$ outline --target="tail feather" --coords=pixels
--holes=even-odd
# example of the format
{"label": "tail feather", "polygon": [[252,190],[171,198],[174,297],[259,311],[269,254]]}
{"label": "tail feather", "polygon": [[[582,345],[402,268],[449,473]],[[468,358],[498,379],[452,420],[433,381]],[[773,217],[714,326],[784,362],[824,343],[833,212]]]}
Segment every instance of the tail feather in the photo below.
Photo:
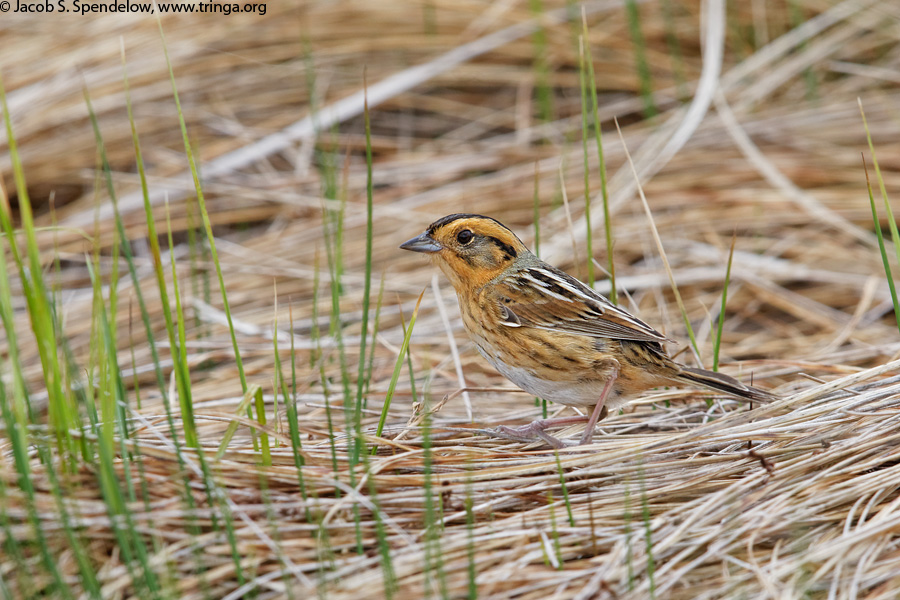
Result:
{"label": "tail feather", "polygon": [[679,379],[747,399],[764,403],[777,400],[778,396],[769,392],[744,384],[732,377],[721,373],[691,367],[681,366],[681,371]]}

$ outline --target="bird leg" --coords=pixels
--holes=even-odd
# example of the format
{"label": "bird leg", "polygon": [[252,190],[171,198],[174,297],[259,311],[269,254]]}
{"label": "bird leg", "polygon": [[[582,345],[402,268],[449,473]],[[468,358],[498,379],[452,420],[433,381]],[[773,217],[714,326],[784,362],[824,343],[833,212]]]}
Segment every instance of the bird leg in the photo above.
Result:
{"label": "bird leg", "polygon": [[610,393],[617,378],[619,370],[617,362],[612,368],[600,396],[598,402],[594,408],[588,421],[583,435],[578,445],[588,444],[592,442],[593,433],[597,422],[604,419],[608,415],[608,410],[605,403]]}
{"label": "bird leg", "polygon": [[545,429],[579,423],[587,421],[585,431],[578,445],[591,443],[594,429],[598,421],[603,420],[609,414],[605,403],[611,393],[619,372],[619,365],[617,361],[611,360],[608,376],[597,403],[594,407],[589,418],[583,415],[536,420],[529,424],[521,427],[513,428],[502,425],[487,431],[493,436],[516,441],[531,442],[539,438],[554,448],[563,448],[567,445],[557,438],[547,433]]}
{"label": "bird leg", "polygon": [[539,438],[554,448],[562,448],[567,445],[557,438],[544,431],[549,428],[584,422],[589,419],[586,415],[569,416],[550,419],[538,419],[527,425],[514,428],[502,425],[488,431],[492,436],[523,442],[531,442]]}

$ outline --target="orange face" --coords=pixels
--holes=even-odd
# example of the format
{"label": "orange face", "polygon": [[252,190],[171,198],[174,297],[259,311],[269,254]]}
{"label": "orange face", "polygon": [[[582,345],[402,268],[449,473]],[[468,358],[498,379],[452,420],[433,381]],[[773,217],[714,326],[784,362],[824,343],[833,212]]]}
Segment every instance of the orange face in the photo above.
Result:
{"label": "orange face", "polygon": [[457,290],[477,288],[504,272],[518,257],[531,254],[521,241],[507,228],[495,220],[485,216],[470,214],[454,214],[435,221],[424,233],[404,243],[400,247],[407,250],[428,253]]}

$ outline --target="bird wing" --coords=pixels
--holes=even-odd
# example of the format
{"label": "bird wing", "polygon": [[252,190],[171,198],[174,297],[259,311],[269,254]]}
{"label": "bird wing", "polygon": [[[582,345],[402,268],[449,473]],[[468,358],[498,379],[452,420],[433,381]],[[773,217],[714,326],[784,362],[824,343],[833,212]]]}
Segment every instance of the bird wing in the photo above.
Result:
{"label": "bird wing", "polygon": [[614,305],[601,295],[571,276],[556,268],[544,264],[536,266],[530,266],[494,282],[493,290],[498,296],[495,300],[501,304],[500,314],[504,323],[511,326],[531,327],[594,337],[663,343],[670,340],[647,324]]}

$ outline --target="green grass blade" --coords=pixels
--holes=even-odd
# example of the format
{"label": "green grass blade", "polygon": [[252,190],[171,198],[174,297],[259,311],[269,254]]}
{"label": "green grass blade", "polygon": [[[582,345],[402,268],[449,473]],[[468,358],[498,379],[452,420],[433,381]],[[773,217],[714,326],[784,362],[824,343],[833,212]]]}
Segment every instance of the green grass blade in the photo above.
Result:
{"label": "green grass blade", "polygon": [[[385,273],[383,272],[380,282],[372,333],[372,343],[370,347],[365,378],[365,383],[366,387],[363,405],[363,409],[367,407],[367,399],[372,378],[377,337],[380,325],[380,316],[383,303],[383,297],[385,285]],[[410,361],[410,372],[412,372],[412,367]]]}
{"label": "green grass blade", "polygon": [[587,43],[588,35],[586,16],[583,11],[582,16],[582,38],[584,42],[584,54],[587,67],[588,85],[591,94],[591,101],[592,119],[598,156],[598,167],[600,178],[607,260],[607,270],[611,287],[609,299],[615,306],[618,301],[616,283],[616,274],[613,250],[614,242],[609,204],[609,198],[607,180],[607,173],[602,141],[602,133],[599,115],[599,103],[597,95],[597,85],[594,71],[593,60]]}
{"label": "green grass blade", "polygon": [[[222,491],[217,489],[204,452],[199,440],[194,419],[192,402],[183,400],[180,396],[186,440],[193,441],[203,480],[205,492],[210,506],[218,505],[225,524],[225,529],[238,582],[242,586],[246,581],[244,576],[230,509]],[[177,319],[178,345],[181,371],[185,382],[189,382],[189,370],[186,347],[185,315],[182,307],[174,249],[173,236],[168,204],[166,204],[167,234],[172,275],[173,294]],[[213,529],[219,531],[219,520],[214,512],[211,519]]]}
{"label": "green grass blade", "polygon": [[715,336],[713,340],[713,362],[712,371],[718,371],[721,344],[727,300],[728,290],[736,241],[736,231],[732,238],[723,287],[720,311]]}
{"label": "green grass blade", "polygon": [[[107,362],[107,369],[100,388],[103,399],[101,407],[105,421],[99,424],[93,423],[98,436],[98,448],[100,460],[98,478],[110,518],[110,522],[125,564],[133,580],[142,582],[138,590],[143,597],[152,598],[161,590],[150,566],[148,553],[142,538],[136,529],[133,517],[123,494],[117,473],[114,439],[103,430],[112,431],[113,419],[118,416],[121,429],[120,435],[124,436],[127,429],[124,410],[126,398],[124,384],[118,364],[115,343],[107,312],[102,299],[100,280],[88,260],[86,264],[95,289],[97,311],[96,318],[100,326],[102,354]],[[136,575],[132,563],[136,558],[141,564],[141,576]],[[124,529],[116,524],[121,518],[124,522]],[[115,403],[111,408],[106,406],[108,402]],[[130,469],[126,462],[122,467]]]}
{"label": "green grass blade", "polygon": [[[0,238],[0,313],[7,338],[8,356],[13,383],[13,400],[9,400],[4,381],[4,377],[0,377],[0,410],[8,439],[17,478],[18,488],[24,493],[27,518],[38,546],[42,564],[59,594],[66,598],[72,598],[53,557],[46,539],[36,503],[34,481],[29,460],[29,449],[32,445],[29,439],[28,396],[18,350],[17,336],[15,331],[13,306],[6,263],[6,248],[3,239],[12,240],[9,236]],[[49,455],[49,448],[41,443],[42,453]],[[8,208],[4,198],[4,211]]]}
{"label": "green grass blade", "polygon": [[642,468],[641,473],[642,518],[644,523],[647,560],[647,573],[650,595],[651,600],[656,599],[655,578],[655,561],[653,551],[653,545],[651,519],[648,500],[644,473]]}
{"label": "green grass blade", "polygon": [[[12,507],[13,500],[10,496],[7,485],[4,480],[0,477],[0,532],[2,532],[2,554],[7,557],[7,566],[11,562],[12,571],[7,577],[11,580],[15,577],[15,585],[21,596],[26,597],[36,597],[36,584],[26,561],[25,550],[26,545],[17,539],[13,530],[13,521],[8,512],[7,507]],[[0,401],[3,405],[0,409],[0,416],[12,415],[7,406],[8,399],[0,377]],[[4,578],[0,576],[0,598],[9,599],[14,597],[9,583]],[[8,430],[14,426],[12,418],[8,421],[4,418],[4,424]]]}
{"label": "green grass blade", "polygon": [[67,456],[73,457],[77,449],[69,432],[80,426],[77,409],[72,397],[63,386],[63,373],[59,358],[59,344],[55,314],[43,277],[43,271],[30,199],[13,129],[2,76],[0,76],[0,104],[7,136],[7,142],[18,199],[19,212],[26,243],[27,267],[18,252],[16,238],[13,232],[9,205],[4,191],[0,209],[0,220],[18,268],[26,298],[31,325],[36,341],[48,395],[50,424],[59,446],[65,449]]}
{"label": "green grass blade", "polygon": [[540,205],[539,182],[539,166],[537,162],[535,164],[533,203],[534,250],[534,254],[538,257],[540,257]]}
{"label": "green grass blade", "polygon": [[267,422],[265,408],[265,404],[263,396],[262,389],[258,388],[255,395],[255,405],[257,416],[257,420],[261,428],[260,443],[262,451],[261,465],[267,467],[272,465],[271,450],[269,444],[269,437],[265,429]]}
{"label": "green grass blade", "polygon": [[[114,341],[117,337],[115,326],[116,322],[118,282],[119,250],[121,248],[125,257],[133,284],[133,289],[138,290],[139,300],[143,300],[130,246],[118,208],[112,175],[98,121],[92,105],[88,90],[85,85],[83,93],[99,154],[108,192],[114,211],[117,236],[113,239],[112,264],[109,285],[109,313],[104,325],[110,329],[109,338]],[[125,403],[127,399],[124,382],[121,377],[121,372],[115,359],[115,345],[112,346],[111,367],[120,402],[111,407],[118,420],[120,433],[120,451],[129,497],[135,498],[134,484],[131,479],[130,456],[125,443],[129,437]],[[112,416],[104,414],[105,423]],[[95,250],[99,253],[99,244]],[[99,300],[102,306],[102,296]],[[110,437],[112,433],[111,427],[109,433]]]}
{"label": "green grass blade", "polygon": [[[810,65],[803,70],[803,76],[806,87],[806,99],[810,101],[814,101],[819,97],[818,88],[818,84],[815,72]],[[803,8],[798,0],[788,0],[787,4],[791,27],[797,28],[805,24],[808,20],[803,13]],[[798,44],[796,51],[800,53],[806,52],[808,47],[808,42],[805,39]]]}
{"label": "green grass blade", "polygon": [[636,0],[625,0],[625,4],[629,30],[632,40],[639,81],[640,92],[644,105],[644,116],[649,119],[656,115],[658,111],[653,100],[651,73],[646,53],[646,41],[642,30],[640,12]]}
{"label": "green grass blade", "polygon": [[[132,140],[142,195],[145,219],[159,298],[173,363],[173,371],[179,398],[191,398],[190,377],[182,370],[175,330],[161,255],[161,250],[149,194],[149,190],[140,142],[133,110],[124,46],[121,53],[127,114],[131,129]],[[161,365],[153,328],[136,272],[131,273],[154,369],[158,391],[161,397],[170,440],[173,445],[181,479],[180,494],[186,510],[188,524],[186,529],[189,534],[196,535],[200,533],[196,511],[196,504],[190,478],[187,473],[183,442],[177,432],[168,389]],[[194,440],[185,440],[190,444]],[[110,197],[115,203],[115,196]],[[114,210],[119,211],[114,203]]]}
{"label": "green grass blade", "polygon": [[872,157],[876,176],[888,219],[889,228],[891,232],[892,241],[898,263],[900,265],[900,235],[895,217],[889,199],[884,181],[877,158],[874,145],[863,109],[861,100],[857,99],[867,137],[867,140]]}
{"label": "green grass blade", "polygon": [[[444,567],[443,552],[441,546],[441,535],[443,528],[440,509],[436,506],[433,479],[433,456],[431,432],[431,409],[428,394],[424,394],[423,407],[422,449],[423,455],[423,489],[425,512],[424,516],[425,560],[425,579],[426,595],[430,597],[430,592],[433,586],[432,573],[436,571],[441,598],[449,598]],[[438,494],[436,503],[440,503],[440,495]]]}
{"label": "green grass blade", "polygon": [[[126,96],[126,105],[131,126],[133,144],[142,192],[149,241],[161,306],[173,362],[173,367],[179,399],[183,402],[190,402],[191,393],[189,376],[182,368],[183,363],[180,357],[180,347],[176,340],[175,324],[172,314],[165,275],[162,263],[160,243],[150,200],[145,168],[139,139],[134,118],[125,58],[122,50],[123,74]],[[183,472],[185,465],[181,442],[177,434],[166,383],[160,362],[149,315],[139,285],[135,280],[135,288],[154,364],[158,388],[161,394],[170,435],[175,445],[176,457]],[[189,488],[189,481],[185,478],[184,498],[192,506],[193,496]],[[191,447],[196,447],[197,441],[187,436],[184,441]],[[182,414],[183,421],[187,415]]]}
{"label": "green grass blade", "polygon": [[[14,389],[11,413],[14,417],[14,422],[17,430],[27,437],[27,427],[33,420],[30,410],[30,404],[27,400],[27,392],[18,345],[18,335],[15,328],[15,316],[11,294],[11,288],[7,269],[6,242],[9,238],[0,235],[0,319],[3,325],[7,344],[7,358],[12,376]],[[10,431],[10,426],[8,422],[6,431]]]}
{"label": "green grass blade", "polygon": [[477,573],[477,567],[475,561],[475,544],[474,540],[475,518],[473,507],[474,503],[472,495],[471,480],[467,481],[465,505],[467,537],[467,545],[466,549],[467,557],[467,600],[475,600],[478,598]]}
{"label": "green grass blade", "polygon": [[[343,202],[342,207],[336,218],[330,216],[328,211],[324,210],[323,221],[326,252],[331,283],[330,287],[331,297],[330,332],[334,339],[337,346],[343,396],[345,431],[352,446],[353,442],[353,423],[355,415],[355,411],[352,406],[353,397],[350,390],[350,381],[346,350],[343,335],[343,325],[340,317],[341,313],[340,299],[342,294],[342,258]],[[348,456],[352,462],[355,458],[355,454],[351,451]],[[350,469],[351,475],[354,470]]]}
{"label": "green grass blade", "polygon": [[548,123],[552,121],[554,112],[553,101],[553,94],[550,79],[550,65],[546,31],[540,23],[545,12],[542,0],[529,0],[529,5],[532,13],[538,22],[532,37],[535,56],[533,67],[537,84],[537,102],[541,121]]}
{"label": "green grass blade", "polygon": [[[340,194],[340,210],[333,220],[331,235],[327,226],[329,211],[325,211],[324,215],[326,247],[331,278],[331,302],[330,329],[337,346],[343,396],[344,430],[347,437],[348,449],[347,455],[350,467],[347,471],[350,486],[356,488],[356,471],[355,466],[358,462],[354,449],[360,436],[356,436],[354,398],[351,389],[348,359],[343,337],[343,325],[341,315],[340,299],[344,291],[341,284],[343,271],[343,237],[346,202],[346,194]],[[355,502],[353,506],[356,549],[359,554],[364,554],[364,546],[362,534],[359,505]],[[337,186],[333,167],[324,174],[326,181],[334,180],[325,191],[326,195],[337,195]],[[334,439],[331,429],[331,416],[329,411],[328,417],[332,443]],[[324,378],[324,363],[320,368]],[[337,467],[334,476],[338,476]],[[349,160],[345,163],[349,168]]]}
{"label": "green grass blade", "polygon": [[[155,225],[142,153],[134,116],[124,48],[121,53],[127,114],[130,124],[136,164],[141,188],[148,235],[164,320],[172,353],[178,351],[174,341],[174,328],[162,264],[159,240]],[[170,436],[174,445],[176,456],[180,469],[184,473],[185,464],[182,452],[182,444],[176,432],[168,390],[159,357],[154,331],[133,263],[129,266],[152,360],[158,389],[161,396]],[[183,495],[190,512],[194,504],[189,481],[185,475],[184,480]],[[189,383],[182,382],[183,375],[177,366],[175,371],[179,393],[190,393]],[[117,216],[118,210],[115,204],[115,194],[111,196]],[[177,357],[173,354],[173,362],[178,363]],[[121,223],[121,216],[117,217],[117,223]]]}
{"label": "green grass blade", "polygon": [[[298,483],[304,503],[304,511],[307,522],[311,522],[311,517],[308,500],[308,494],[304,477],[303,470],[305,463],[300,436],[298,413],[297,409],[296,364],[296,359],[294,335],[294,322],[292,308],[289,304],[292,386],[290,395],[282,371],[282,365],[278,349],[278,335],[273,336],[273,342],[275,346],[275,373],[279,382],[284,401],[294,464],[297,471]],[[277,318],[275,322],[277,331]]]}
{"label": "green grass blade", "polygon": [[616,126],[625,151],[626,159],[629,164],[636,182],[640,198],[649,223],[652,235],[656,244],[678,306],[697,360],[702,364],[700,357],[699,347],[682,298],[660,237],[651,211],[629,151],[625,145],[625,141],[616,119]]}
{"label": "green grass blade", "polygon": [[[186,390],[190,388],[190,371],[187,356],[187,346],[184,311],[182,307],[174,248],[174,244],[168,204],[166,204],[167,236],[175,307],[177,339],[177,345],[173,349],[173,357],[177,357],[177,367],[181,374],[182,387]],[[182,395],[180,388],[179,393],[179,399],[186,442],[190,447],[200,449],[200,444],[193,412],[193,402],[189,394]]]}
{"label": "green grass blade", "polygon": [[[240,426],[240,422],[236,420],[232,420],[226,429],[219,444],[218,450],[214,456],[214,461],[219,461],[224,456],[231,441]],[[252,406],[255,397],[260,388],[256,385],[250,385],[235,410],[236,414],[247,413]]]}
{"label": "green grass blade", "polygon": [[[406,358],[410,381],[410,387],[412,403],[415,404],[418,402],[417,392],[415,382],[415,376],[411,353],[407,351]],[[403,314],[402,307],[400,307],[401,328],[405,338],[407,330],[407,325]]]}
{"label": "green grass blade", "polygon": [[567,512],[568,520],[571,527],[575,527],[576,525],[571,505],[568,491],[565,476],[558,451],[554,451],[560,484]]}
{"label": "green grass blade", "polygon": [[[408,351],[411,337],[421,302],[424,296],[425,290],[423,290],[418,298],[399,352],[383,406],[382,411],[376,431],[376,436],[381,437],[391,402],[403,364],[405,355]],[[374,455],[377,448],[373,447],[372,451]]]}
{"label": "green grass blade", "polygon": [[433,36],[437,34],[436,8],[435,10],[434,0],[425,0],[422,6],[424,33],[429,36]]}
{"label": "green grass blade", "polygon": [[627,587],[628,591],[633,591],[635,586],[635,577],[633,560],[634,556],[632,538],[632,527],[631,498],[629,483],[627,478],[624,483],[624,510],[623,514],[625,543],[626,547],[626,555],[627,579],[628,583]]}
{"label": "green grass blade", "polygon": [[329,385],[324,363],[324,358],[321,348],[321,337],[318,322],[319,317],[318,306],[318,297],[320,278],[320,266],[319,255],[317,251],[314,262],[312,310],[310,335],[313,349],[310,354],[310,367],[318,366],[319,380],[323,394],[331,455],[332,469],[334,476],[338,478],[338,462],[330,400]]}
{"label": "green grass blade", "polygon": [[672,61],[672,71],[676,86],[677,94],[678,98],[685,102],[689,97],[689,92],[686,85],[686,80],[684,72],[684,61],[676,29],[671,0],[661,0],[661,7],[662,15],[665,26],[665,36],[668,53]]}
{"label": "green grass blade", "polygon": [[[357,388],[354,422],[355,437],[352,443],[353,447],[354,462],[358,461],[363,443],[361,437],[361,419],[363,399],[363,392],[365,385],[365,362],[370,302],[371,286],[373,241],[373,174],[370,113],[369,114],[367,91],[364,101],[364,116],[367,176],[366,185],[366,253],[364,286],[362,302],[362,313],[359,350]],[[364,91],[368,90],[364,82]]]}
{"label": "green grass blade", "polygon": [[376,488],[375,476],[371,471],[371,466],[367,454],[363,453],[362,458],[365,467],[368,474],[367,479],[370,500],[373,507],[373,516],[375,523],[377,548],[381,559],[382,580],[384,588],[382,597],[386,600],[392,600],[398,589],[396,573],[393,564],[390,545],[381,511],[381,507]]}
{"label": "green grass blade", "polygon": [[588,286],[594,287],[593,238],[592,224],[590,214],[591,195],[590,190],[590,175],[588,145],[588,114],[589,110],[588,103],[587,82],[585,50],[585,36],[579,36],[579,77],[581,97],[582,129],[582,142],[585,208],[584,216],[586,223],[587,269]]}
{"label": "green grass blade", "polygon": [[900,332],[900,305],[889,261],[888,254],[886,250],[883,236],[871,185],[864,157],[863,158],[863,164],[866,177],[867,188],[875,231],[886,277],[891,297],[898,329]]}
{"label": "green grass blade", "polygon": [[199,177],[197,166],[191,146],[185,121],[179,98],[173,67],[169,55],[161,20],[157,14],[157,22],[179,121],[186,155],[188,161],[207,238],[211,259],[215,268],[223,304],[223,311],[226,317],[242,391],[246,391],[247,383],[236,334],[232,318],[223,274],[216,247],[212,226]]}

